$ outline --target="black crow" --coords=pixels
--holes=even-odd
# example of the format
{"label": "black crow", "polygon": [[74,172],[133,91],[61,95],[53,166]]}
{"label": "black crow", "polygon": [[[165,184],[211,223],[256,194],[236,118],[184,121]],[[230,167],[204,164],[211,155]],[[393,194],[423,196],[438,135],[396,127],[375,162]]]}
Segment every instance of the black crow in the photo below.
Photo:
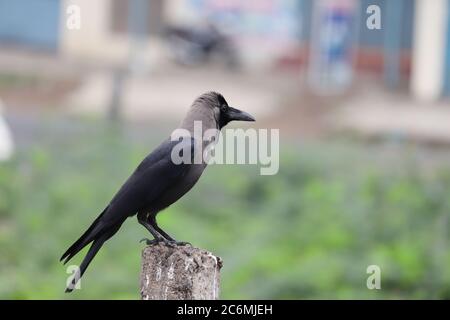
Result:
{"label": "black crow", "polygon": [[[207,165],[200,154],[202,160],[198,163],[193,161],[197,153],[205,149],[211,141],[205,141],[194,136],[194,122],[201,124],[203,133],[209,129],[220,129],[232,120],[255,121],[252,116],[242,111],[230,107],[221,94],[214,92],[209,92],[202,95],[194,101],[180,127],[185,132],[190,133],[190,138],[172,141],[171,137],[163,142],[141,162],[137,168],[126,181],[103,211],[77,241],[70,246],[60,259],[66,263],[88,244],[92,244],[81,264],[79,271],[65,291],[70,293],[79,279],[103,244],[116,233],[127,218],[136,214],[138,222],[144,226],[154,237],[154,242],[163,241],[173,243],[178,243],[156,224],[156,214],[174,203],[190,190],[198,180]],[[187,161],[176,164],[172,158],[172,150],[176,145],[178,149],[191,151],[191,161]]]}

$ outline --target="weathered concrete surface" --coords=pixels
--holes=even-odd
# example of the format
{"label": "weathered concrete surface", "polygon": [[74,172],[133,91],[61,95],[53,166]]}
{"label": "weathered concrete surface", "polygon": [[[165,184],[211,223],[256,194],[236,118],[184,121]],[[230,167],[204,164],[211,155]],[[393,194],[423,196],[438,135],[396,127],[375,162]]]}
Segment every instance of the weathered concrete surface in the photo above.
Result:
{"label": "weathered concrete surface", "polygon": [[160,244],[150,245],[143,249],[142,256],[142,269],[140,278],[141,298],[144,300],[214,300],[219,298],[220,270],[222,266],[222,262],[220,258],[207,251],[187,245],[185,246],[172,246],[161,243]]}

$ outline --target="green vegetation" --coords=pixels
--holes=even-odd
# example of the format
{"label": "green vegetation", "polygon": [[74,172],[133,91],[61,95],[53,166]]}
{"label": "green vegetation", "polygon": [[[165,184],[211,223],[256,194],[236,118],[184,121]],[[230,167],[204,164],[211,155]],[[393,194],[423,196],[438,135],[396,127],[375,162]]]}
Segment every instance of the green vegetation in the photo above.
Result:
{"label": "green vegetation", "polygon": [[[298,146],[283,144],[279,175],[261,177],[256,166],[210,166],[197,187],[181,201],[158,216],[160,224],[178,239],[212,251],[224,259],[222,278],[222,298],[286,298],[290,299],[333,298],[358,298],[369,299],[392,298],[450,298],[450,253],[449,249],[450,168],[444,165],[431,167],[418,161],[413,147],[396,146],[391,154],[377,147],[337,142],[316,142]],[[145,229],[134,221],[127,221],[119,232],[99,253],[82,281],[82,288],[71,295],[63,294],[66,278],[66,267],[58,262],[60,255],[85,230],[141,159],[156,143],[130,143],[131,138],[112,138],[105,132],[91,134],[43,139],[38,144],[20,150],[14,162],[0,165],[0,298],[14,299],[21,298],[86,298],[137,299],[141,244],[139,239],[148,236]],[[380,265],[382,273],[382,290],[367,290],[366,285],[366,267],[372,264]],[[72,263],[82,260],[80,255]]]}
{"label": "green vegetation", "polygon": [[15,88],[16,87],[33,86],[37,84],[44,79],[40,79],[40,77],[31,75],[20,75],[12,73],[7,73],[1,72],[0,75],[0,88],[5,89]]}

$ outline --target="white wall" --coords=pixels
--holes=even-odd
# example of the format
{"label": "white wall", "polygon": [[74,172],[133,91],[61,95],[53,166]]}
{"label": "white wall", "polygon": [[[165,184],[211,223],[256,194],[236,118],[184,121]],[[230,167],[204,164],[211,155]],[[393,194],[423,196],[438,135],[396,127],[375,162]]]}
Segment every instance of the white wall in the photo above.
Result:
{"label": "white wall", "polygon": [[411,90],[414,96],[419,99],[425,101],[432,101],[438,99],[442,94],[444,82],[445,58],[448,11],[448,0],[416,0],[414,23],[412,72],[411,85]]}
{"label": "white wall", "polygon": [[[113,33],[111,29],[111,24],[112,0],[63,0],[61,8],[61,29],[60,50],[63,55],[70,58],[80,58],[90,60],[96,60],[103,63],[127,62],[130,56],[130,38],[122,34]],[[147,42],[140,48],[140,55],[149,63],[155,60],[161,53],[161,45],[154,39],[149,38]],[[69,30],[66,25],[68,15],[66,11],[69,5],[77,5],[80,7],[81,19],[81,28],[78,30]]]}

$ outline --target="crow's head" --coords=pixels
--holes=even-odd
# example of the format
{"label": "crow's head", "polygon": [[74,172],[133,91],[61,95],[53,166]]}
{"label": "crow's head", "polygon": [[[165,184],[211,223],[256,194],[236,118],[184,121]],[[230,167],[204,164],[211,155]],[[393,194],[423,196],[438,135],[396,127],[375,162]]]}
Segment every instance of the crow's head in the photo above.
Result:
{"label": "crow's head", "polygon": [[209,92],[202,95],[195,101],[194,105],[198,105],[212,113],[219,129],[220,129],[230,122],[235,120],[238,121],[255,121],[255,119],[249,114],[245,112],[229,106],[227,102],[223,96],[219,93],[215,92]]}

